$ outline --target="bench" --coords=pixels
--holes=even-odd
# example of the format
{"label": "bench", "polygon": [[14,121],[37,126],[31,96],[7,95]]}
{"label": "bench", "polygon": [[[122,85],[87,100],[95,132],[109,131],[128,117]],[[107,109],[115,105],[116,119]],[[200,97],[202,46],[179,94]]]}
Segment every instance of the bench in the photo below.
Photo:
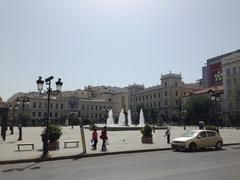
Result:
{"label": "bench", "polygon": [[23,146],[31,146],[33,151],[34,149],[34,144],[32,143],[20,143],[22,144],[17,144],[18,150],[19,151],[20,151],[20,147]]}
{"label": "bench", "polygon": [[[77,140],[67,140],[69,141],[64,141],[64,148],[68,148],[67,144],[75,144],[74,148],[75,147],[78,148],[79,146],[79,141]],[[71,145],[71,147],[72,147],[72,146]]]}

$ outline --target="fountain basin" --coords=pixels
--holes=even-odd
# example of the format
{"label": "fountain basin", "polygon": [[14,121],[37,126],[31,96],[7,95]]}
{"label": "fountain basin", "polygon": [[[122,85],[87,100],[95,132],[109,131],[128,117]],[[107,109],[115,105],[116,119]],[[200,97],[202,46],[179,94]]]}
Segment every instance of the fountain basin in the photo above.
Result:
{"label": "fountain basin", "polygon": [[[107,127],[107,130],[110,131],[130,131],[139,130],[144,127],[132,126],[127,126],[123,127],[119,126],[114,126],[116,127]],[[154,126],[155,130],[160,130],[167,129],[167,126],[155,126],[155,128]],[[97,127],[97,130],[99,130],[103,129],[103,127]],[[84,129],[91,129],[89,128],[91,127],[88,126],[84,127]]]}

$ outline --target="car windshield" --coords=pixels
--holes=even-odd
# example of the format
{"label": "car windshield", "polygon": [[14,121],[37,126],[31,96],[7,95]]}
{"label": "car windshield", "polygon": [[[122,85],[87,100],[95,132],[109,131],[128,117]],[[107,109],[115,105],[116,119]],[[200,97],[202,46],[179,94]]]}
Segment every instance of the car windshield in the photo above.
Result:
{"label": "car windshield", "polygon": [[193,131],[192,131],[188,131],[190,132],[187,132],[180,137],[192,137],[198,133]]}

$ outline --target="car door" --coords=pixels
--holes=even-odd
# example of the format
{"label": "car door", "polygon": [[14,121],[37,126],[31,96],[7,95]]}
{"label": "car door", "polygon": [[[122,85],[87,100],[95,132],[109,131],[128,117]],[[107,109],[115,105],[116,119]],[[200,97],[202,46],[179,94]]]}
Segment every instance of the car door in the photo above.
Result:
{"label": "car door", "polygon": [[197,145],[197,147],[201,148],[206,147],[207,147],[208,141],[207,143],[208,139],[207,141],[207,135],[205,131],[201,131],[203,132],[199,132],[199,134],[197,136],[197,141],[196,139]]}
{"label": "car door", "polygon": [[207,136],[208,142],[207,146],[211,147],[216,145],[217,139],[216,132],[208,131],[207,130],[207,134],[208,138]]}

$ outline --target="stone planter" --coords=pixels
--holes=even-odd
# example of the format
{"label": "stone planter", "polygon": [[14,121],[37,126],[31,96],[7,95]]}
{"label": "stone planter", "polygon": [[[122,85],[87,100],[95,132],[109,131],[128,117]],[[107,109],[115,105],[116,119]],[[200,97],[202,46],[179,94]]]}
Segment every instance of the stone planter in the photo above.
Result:
{"label": "stone planter", "polygon": [[152,144],[153,142],[153,138],[151,137],[142,137],[142,143]]}
{"label": "stone planter", "polygon": [[54,150],[58,150],[59,148],[59,141],[54,141],[56,142],[49,142],[48,145],[48,150],[50,151]]}

